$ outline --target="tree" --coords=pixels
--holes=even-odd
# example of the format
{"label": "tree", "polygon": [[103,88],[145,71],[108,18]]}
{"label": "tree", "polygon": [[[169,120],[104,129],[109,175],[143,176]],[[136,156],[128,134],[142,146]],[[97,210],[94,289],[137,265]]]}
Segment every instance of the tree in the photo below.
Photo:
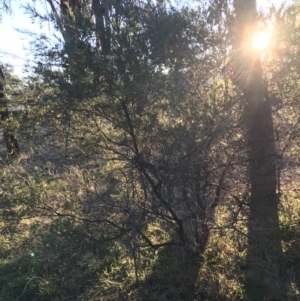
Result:
{"label": "tree", "polygon": [[[15,155],[19,154],[19,148],[17,140],[14,134],[13,129],[10,129],[9,126],[5,125],[6,121],[8,121],[9,118],[9,114],[6,100],[5,99],[4,89],[5,87],[5,77],[2,69],[0,67],[0,90],[1,108],[1,112],[0,117],[2,124],[4,124],[3,134],[8,153],[10,155]],[[9,11],[10,9],[10,2],[9,0],[7,1],[2,1],[0,8],[0,19],[1,21],[1,16],[2,10]]]}
{"label": "tree", "polygon": [[[276,191],[279,181],[274,130],[275,126],[288,144],[276,141],[282,150],[298,153],[299,116],[298,95],[299,72],[294,66],[298,61],[299,30],[295,10],[278,12],[277,17],[289,34],[278,36],[278,49],[267,51],[263,62],[258,52],[250,49],[250,41],[256,28],[258,18],[254,1],[235,1],[234,12],[228,1],[212,1],[197,11],[186,8],[176,8],[163,1],[98,1],[48,1],[52,11],[44,20],[53,21],[61,36],[55,43],[42,36],[37,41],[34,73],[27,79],[23,100],[28,109],[24,119],[18,118],[22,129],[30,134],[24,145],[29,151],[1,171],[0,191],[2,199],[1,216],[7,227],[2,226],[2,232],[26,217],[35,220],[19,227],[20,234],[30,229],[32,237],[24,239],[23,254],[19,261],[10,260],[0,276],[4,280],[7,269],[16,270],[20,284],[15,280],[11,299],[63,299],[79,282],[89,284],[74,291],[74,299],[104,298],[108,294],[130,291],[130,298],[146,300],[168,299],[172,300],[187,299],[193,290],[201,266],[198,299],[219,300],[239,300],[244,298],[244,287],[249,300],[286,300],[293,298],[285,293],[288,281],[294,282],[293,268],[287,281],[279,279],[279,273],[284,274],[285,254],[281,251]],[[290,115],[288,121],[282,122],[280,108],[283,104]],[[67,275],[81,275],[61,285],[57,282]],[[288,250],[297,251],[290,241],[280,237]],[[27,252],[34,248],[38,249],[33,259]],[[290,228],[298,228],[287,224],[289,236],[295,235]],[[141,287],[141,295],[135,290],[138,283]],[[21,264],[25,273],[14,267]],[[5,290],[12,291],[9,280]],[[284,99],[274,103],[274,97]],[[291,136],[284,134],[288,128]],[[95,295],[94,287],[100,288]]]}
{"label": "tree", "polygon": [[0,71],[0,91],[1,107],[1,111],[0,116],[3,127],[3,133],[4,139],[7,149],[9,155],[13,156],[18,155],[20,151],[19,148],[17,140],[14,134],[14,129],[12,129],[10,124],[9,123],[10,114],[9,113],[6,99],[5,98],[4,88],[5,78],[1,68]]}
{"label": "tree", "polygon": [[[106,223],[108,236],[121,236],[125,241],[129,239],[131,248],[135,258],[140,245],[145,244],[155,249],[167,245],[178,245],[203,251],[209,236],[208,224],[219,201],[230,155],[215,156],[213,150],[220,143],[216,140],[232,125],[230,117],[223,113],[223,105],[215,100],[224,95],[224,87],[217,82],[209,84],[209,79],[219,74],[209,71],[218,57],[205,50],[214,46],[213,31],[208,39],[209,30],[201,17],[194,11],[186,9],[179,11],[174,8],[169,9],[148,2],[120,1],[110,4],[93,0],[93,6],[79,6],[79,2],[63,2],[57,7],[48,1],[64,38],[63,44],[43,52],[35,71],[40,83],[33,88],[35,95],[43,95],[43,102],[36,96],[31,98],[37,101],[30,104],[32,116],[38,119],[41,126],[51,127],[56,146],[61,148],[67,156],[66,168],[71,169],[75,166],[83,170],[91,166],[79,176],[93,182],[92,188],[82,184],[71,191],[75,195],[82,189],[84,198],[78,199],[85,209],[83,213],[88,222]],[[149,228],[157,222],[169,235],[168,239],[159,241],[149,233]],[[94,209],[101,206],[106,206],[106,215]],[[58,213],[63,209],[59,206],[52,211]],[[46,143],[51,143],[48,134]],[[59,66],[58,70],[52,66]]]}
{"label": "tree", "polygon": [[[251,197],[249,205],[250,209],[248,230],[249,232],[249,242],[248,259],[250,271],[255,274],[248,278],[246,287],[250,299],[261,299],[266,291],[260,295],[258,286],[262,286],[254,279],[260,279],[259,274],[262,274],[262,281],[266,287],[270,284],[269,290],[273,289],[268,275],[264,275],[263,268],[271,257],[272,262],[276,262],[282,253],[280,240],[277,238],[279,233],[278,209],[279,199],[276,195],[277,191],[277,153],[271,103],[266,82],[265,82],[262,69],[259,52],[251,49],[251,41],[254,34],[258,27],[258,19],[255,0],[247,1],[235,1],[234,5],[236,14],[235,33],[235,50],[237,53],[234,63],[234,73],[233,80],[242,92],[243,98],[245,102],[245,118],[247,130],[247,140],[249,164],[249,180]],[[259,271],[255,271],[258,265],[260,266]]]}

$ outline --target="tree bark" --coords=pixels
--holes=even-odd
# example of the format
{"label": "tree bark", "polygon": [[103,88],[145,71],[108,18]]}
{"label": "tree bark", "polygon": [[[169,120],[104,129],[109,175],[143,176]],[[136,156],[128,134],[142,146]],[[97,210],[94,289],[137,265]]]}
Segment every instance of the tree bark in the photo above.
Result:
{"label": "tree bark", "polygon": [[95,17],[96,28],[97,44],[98,47],[101,48],[102,53],[105,55],[109,54],[110,50],[110,35],[111,37],[110,28],[109,7],[107,1],[93,0],[92,3],[92,7]]}
{"label": "tree bark", "polygon": [[235,61],[235,81],[244,95],[246,103],[246,118],[248,130],[248,141],[250,165],[250,171],[251,195],[253,199],[267,198],[276,195],[276,187],[277,181],[276,176],[276,149],[274,127],[272,118],[271,105],[268,98],[268,91],[263,79],[263,73],[260,58],[260,54],[251,47],[251,41],[257,27],[256,21],[257,17],[256,6],[256,0],[235,0],[237,21],[236,44],[238,55]]}
{"label": "tree bark", "polygon": [[[253,49],[251,45],[252,38],[257,28],[257,21],[256,0],[234,0],[234,6],[236,14],[235,33],[235,44],[234,81],[243,94],[245,102],[246,136],[246,140],[248,144],[249,172],[249,179],[251,199],[248,227],[249,242],[247,256],[246,292],[250,300],[263,300],[273,294],[275,288],[279,280],[277,262],[282,254],[279,232],[278,207],[279,199],[276,195],[277,180],[276,162],[277,158],[276,151],[275,134],[272,116],[271,105],[269,101],[267,87],[264,83],[263,74],[260,57],[260,52]],[[271,300],[280,300],[275,298]]]}
{"label": "tree bark", "polygon": [[[74,27],[75,23],[75,16],[76,12],[80,11],[82,6],[82,1],[78,0],[60,0],[60,15],[58,13],[52,0],[47,0],[50,6],[54,16],[56,18],[58,26],[60,30],[66,44],[70,44],[70,48],[76,39],[76,31]],[[109,2],[105,0],[92,0],[92,10],[95,18],[96,38],[96,43],[98,47],[102,52],[105,55],[109,54],[111,46],[110,44],[111,34],[109,10]],[[68,53],[73,52],[69,50]]]}

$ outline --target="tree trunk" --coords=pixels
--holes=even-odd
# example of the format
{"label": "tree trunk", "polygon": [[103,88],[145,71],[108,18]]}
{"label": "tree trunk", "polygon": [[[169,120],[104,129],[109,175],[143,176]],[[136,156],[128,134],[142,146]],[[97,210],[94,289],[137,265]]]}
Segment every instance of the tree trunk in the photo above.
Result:
{"label": "tree trunk", "polygon": [[244,96],[245,104],[245,112],[248,149],[249,167],[249,180],[251,197],[250,202],[250,211],[248,227],[249,243],[247,257],[246,292],[250,300],[263,300],[273,294],[279,278],[276,264],[282,253],[279,235],[278,206],[279,200],[276,194],[277,177],[276,166],[276,148],[271,106],[269,101],[267,88],[264,83],[259,51],[254,50],[251,46],[251,41],[257,27],[257,21],[256,0],[234,0],[236,16],[235,32],[235,48],[236,54],[234,64],[234,80]]}
{"label": "tree trunk", "polygon": [[268,91],[263,79],[263,75],[260,58],[260,54],[251,47],[251,41],[257,27],[257,23],[256,0],[235,0],[237,21],[236,29],[236,47],[238,54],[235,63],[235,81],[244,95],[246,103],[246,109],[245,113],[248,130],[248,141],[250,165],[250,171],[251,195],[253,199],[260,199],[276,195],[276,153],[274,129],[272,117],[271,106],[268,97]]}
{"label": "tree trunk", "polygon": [[[14,156],[19,154],[19,148],[17,140],[13,132],[13,130],[9,129],[5,124],[4,126],[3,133],[4,139],[7,149],[9,155]],[[3,73],[1,69],[0,70],[0,106],[1,104],[0,117],[1,123],[5,123],[5,121],[9,118],[9,114],[7,106],[7,103],[5,99],[4,90],[4,82],[5,78]]]}
{"label": "tree trunk", "polygon": [[97,42],[97,46],[100,48],[101,45],[101,50],[104,55],[105,55],[109,54],[110,50],[110,34],[111,36],[110,29],[109,7],[107,1],[92,0],[92,7],[95,17],[96,32]]}

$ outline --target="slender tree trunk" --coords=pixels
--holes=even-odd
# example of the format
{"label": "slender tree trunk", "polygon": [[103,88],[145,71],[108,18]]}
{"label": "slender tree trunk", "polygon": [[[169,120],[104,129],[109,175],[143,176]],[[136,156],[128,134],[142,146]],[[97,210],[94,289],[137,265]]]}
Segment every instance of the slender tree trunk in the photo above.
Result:
{"label": "slender tree trunk", "polygon": [[276,164],[276,148],[273,122],[272,118],[271,105],[268,98],[268,91],[263,79],[263,75],[259,53],[252,48],[251,41],[257,27],[257,23],[256,0],[235,1],[237,21],[236,28],[236,48],[238,53],[235,63],[235,80],[244,95],[246,103],[246,118],[248,130],[248,139],[250,166],[251,195],[253,199],[259,199],[276,195],[276,185],[277,181]]}
{"label": "slender tree trunk", "polygon": [[[17,140],[12,130],[8,128],[4,125],[3,134],[5,143],[7,148],[8,154],[12,156],[17,155],[20,153],[19,148]],[[9,118],[9,114],[7,106],[7,103],[5,99],[4,90],[4,82],[5,78],[3,73],[1,69],[0,70],[0,103],[1,107],[0,112],[0,118],[2,125]]]}
{"label": "slender tree trunk", "polygon": [[97,40],[97,46],[100,48],[101,45],[101,50],[104,55],[105,55],[109,54],[110,50],[110,35],[111,37],[110,27],[109,8],[108,1],[93,0],[92,3],[92,7],[95,17],[96,32]]}
{"label": "slender tree trunk", "polygon": [[[249,178],[251,193],[249,221],[248,226],[249,244],[247,258],[246,292],[250,300],[264,300],[272,295],[275,291],[279,280],[277,262],[282,253],[279,235],[278,206],[279,200],[276,194],[277,175],[276,168],[276,148],[271,106],[268,97],[268,91],[263,79],[263,73],[261,65],[260,54],[252,48],[251,41],[257,27],[257,21],[256,0],[235,0],[236,23],[235,25],[236,53],[234,65],[234,81],[243,93],[245,102],[245,116],[246,120],[249,163]],[[271,300],[284,300],[277,297]]]}
{"label": "slender tree trunk", "polygon": [[[80,10],[83,4],[81,0],[60,0],[60,14],[58,13],[52,0],[47,0],[56,19],[60,30],[65,42],[71,46],[75,43],[76,37],[76,31],[74,27],[75,23],[75,17],[76,13]],[[109,12],[109,1],[105,0],[91,0],[92,10],[95,18],[96,40],[97,45],[104,55],[109,54],[111,45],[110,46],[111,32],[111,27]],[[68,49],[68,52],[73,51]]]}

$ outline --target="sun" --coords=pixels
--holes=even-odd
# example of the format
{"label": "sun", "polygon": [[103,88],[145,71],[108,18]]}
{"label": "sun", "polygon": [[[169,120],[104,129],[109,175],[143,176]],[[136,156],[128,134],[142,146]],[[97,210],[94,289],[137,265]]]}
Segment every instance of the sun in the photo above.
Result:
{"label": "sun", "polygon": [[271,37],[270,33],[269,33],[265,31],[258,31],[254,36],[252,40],[252,47],[256,50],[263,50],[267,48],[270,42]]}

